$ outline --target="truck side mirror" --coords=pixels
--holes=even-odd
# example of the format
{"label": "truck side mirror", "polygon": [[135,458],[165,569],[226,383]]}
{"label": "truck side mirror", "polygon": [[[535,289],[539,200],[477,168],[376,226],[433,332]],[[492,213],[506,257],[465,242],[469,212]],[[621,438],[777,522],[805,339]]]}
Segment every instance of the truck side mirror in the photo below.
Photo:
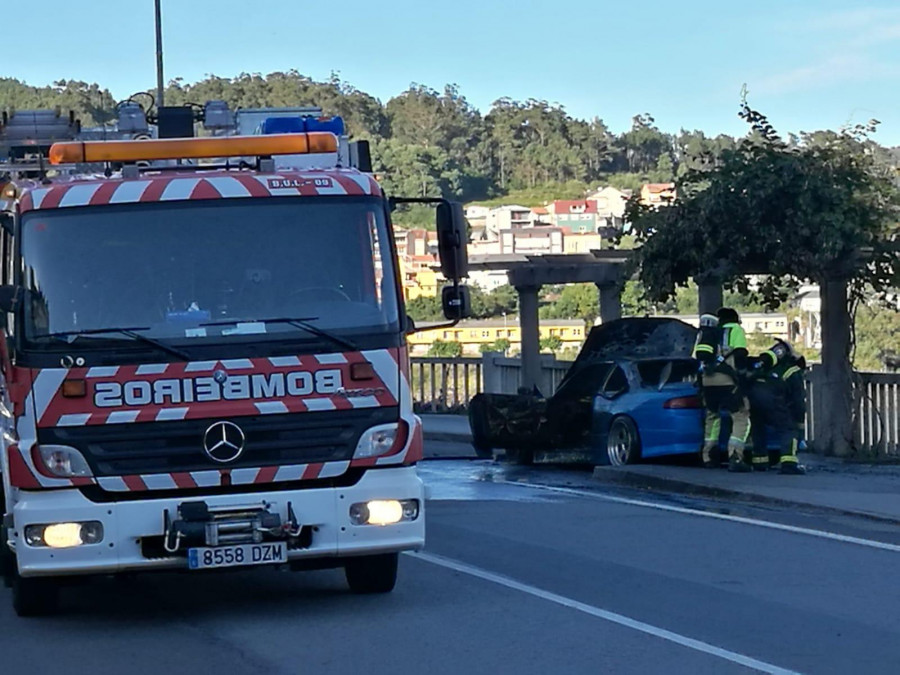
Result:
{"label": "truck side mirror", "polygon": [[0,287],[0,312],[7,313],[13,312],[15,310],[17,303],[21,297],[21,290],[20,286],[4,285]]}
{"label": "truck side mirror", "polygon": [[468,276],[467,242],[466,223],[462,206],[459,202],[442,201],[437,205],[436,214],[436,227],[438,239],[438,247],[442,274],[447,280],[455,281]]}
{"label": "truck side mirror", "polygon": [[471,315],[471,296],[469,288],[464,285],[456,285],[452,286],[447,286],[442,289],[442,307],[444,315],[448,320],[457,321],[466,318]]}

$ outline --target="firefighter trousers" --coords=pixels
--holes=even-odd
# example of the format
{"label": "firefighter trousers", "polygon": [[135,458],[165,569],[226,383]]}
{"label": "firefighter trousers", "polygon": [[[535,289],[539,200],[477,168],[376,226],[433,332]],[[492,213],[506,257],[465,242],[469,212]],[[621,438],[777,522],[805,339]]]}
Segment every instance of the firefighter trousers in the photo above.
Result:
{"label": "firefighter trousers", "polygon": [[727,444],[727,453],[729,460],[743,461],[744,450],[751,430],[749,407],[746,399],[742,399],[740,406],[735,410],[725,408],[716,410],[707,408],[705,416],[704,433],[704,443],[702,451],[702,458],[705,463],[714,461],[719,445],[722,415],[727,414],[732,419],[731,432]]}

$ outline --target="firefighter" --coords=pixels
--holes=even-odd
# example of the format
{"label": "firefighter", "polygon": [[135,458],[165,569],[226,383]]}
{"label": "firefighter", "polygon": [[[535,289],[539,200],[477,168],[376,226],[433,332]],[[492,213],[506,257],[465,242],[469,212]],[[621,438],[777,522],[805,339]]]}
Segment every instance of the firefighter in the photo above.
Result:
{"label": "firefighter", "polygon": [[744,450],[750,430],[749,407],[743,391],[743,382],[748,356],[746,338],[737,312],[730,308],[721,308],[715,317],[708,315],[701,317],[701,325],[693,355],[701,362],[700,382],[701,394],[705,409],[704,440],[702,456],[704,466],[712,469],[720,464],[718,449],[723,415],[731,418],[731,430],[727,443],[728,465],[729,471],[749,472],[750,468],[744,461]]}
{"label": "firefighter", "polygon": [[798,461],[797,450],[802,440],[806,410],[804,376],[806,366],[805,359],[797,354],[789,343],[779,339],[770,349],[762,353],[756,361],[754,382],[750,391],[751,413],[753,428],[753,465],[755,469],[764,470],[770,467],[768,451],[768,428],[775,432],[778,439],[780,474],[803,475],[805,471]]}

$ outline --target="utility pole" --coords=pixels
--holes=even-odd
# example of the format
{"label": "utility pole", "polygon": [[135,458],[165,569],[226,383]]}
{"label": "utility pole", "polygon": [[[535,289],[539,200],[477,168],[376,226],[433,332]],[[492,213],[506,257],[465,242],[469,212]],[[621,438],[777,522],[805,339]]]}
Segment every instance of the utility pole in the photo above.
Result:
{"label": "utility pole", "polygon": [[163,65],[162,31],[161,10],[161,0],[155,0],[155,20],[156,42],[157,78],[157,90],[156,103],[158,109],[164,105],[164,88]]}

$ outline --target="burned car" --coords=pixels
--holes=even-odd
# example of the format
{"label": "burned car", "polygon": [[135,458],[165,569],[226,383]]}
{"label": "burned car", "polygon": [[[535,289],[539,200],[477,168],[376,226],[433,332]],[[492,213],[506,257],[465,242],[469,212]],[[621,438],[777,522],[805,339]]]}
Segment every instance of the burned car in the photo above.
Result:
{"label": "burned car", "polygon": [[533,394],[480,394],[471,400],[469,416],[474,445],[480,456],[489,457],[494,448],[506,450],[507,454],[521,463],[529,463],[538,455],[552,459],[573,459],[592,463],[618,465],[632,463],[643,457],[697,453],[702,443],[702,409],[696,382],[698,364],[691,356],[696,335],[694,327],[676,318],[622,318],[593,328],[580,352],[554,394],[548,398]]}

